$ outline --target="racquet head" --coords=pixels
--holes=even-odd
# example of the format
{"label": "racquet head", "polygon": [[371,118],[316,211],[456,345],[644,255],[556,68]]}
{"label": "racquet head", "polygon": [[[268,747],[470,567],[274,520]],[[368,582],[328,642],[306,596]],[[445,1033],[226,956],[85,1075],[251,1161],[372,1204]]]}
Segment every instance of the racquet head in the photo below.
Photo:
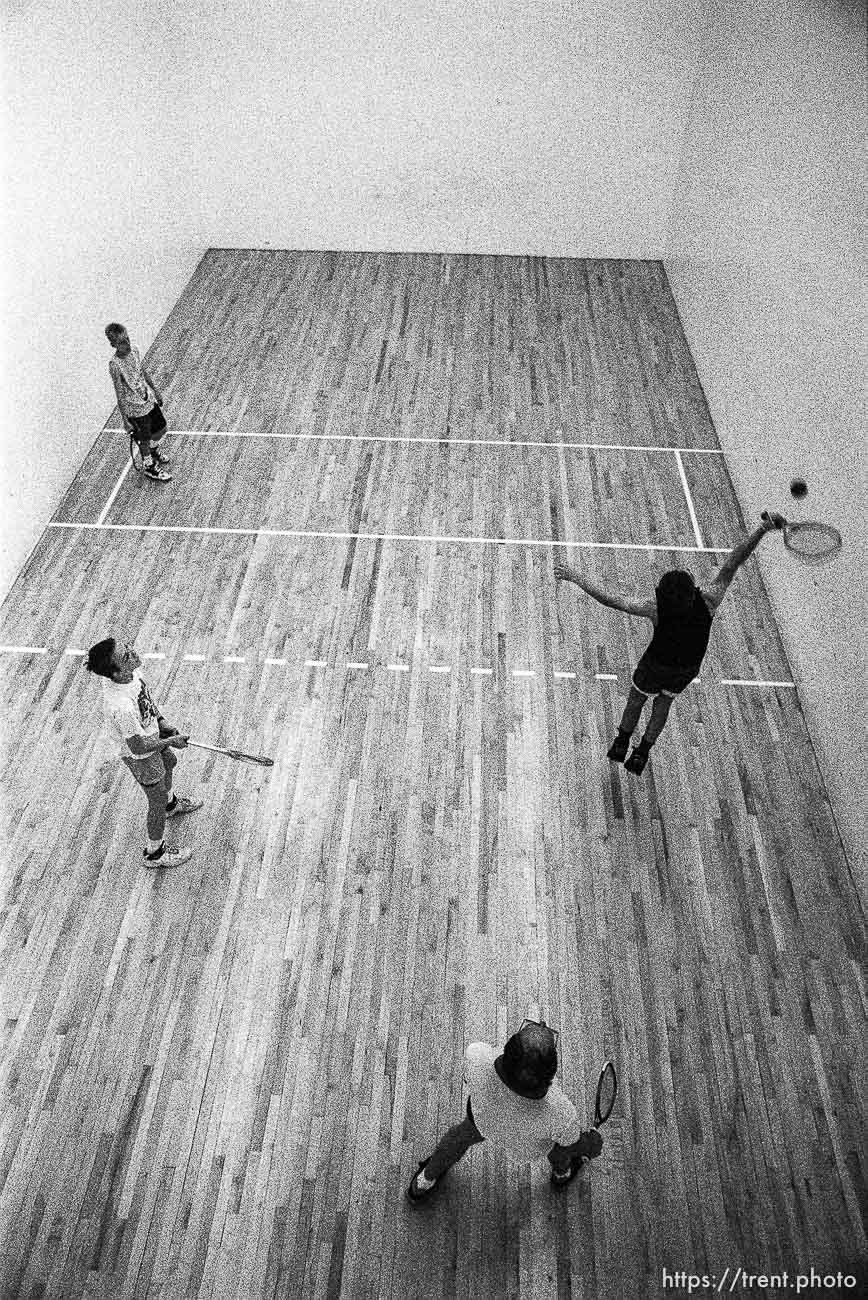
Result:
{"label": "racquet head", "polygon": [[140,442],[132,436],[130,438],[130,456],[134,468],[140,475],[143,471],[144,459]]}
{"label": "racquet head", "polygon": [[600,1074],[596,1092],[594,1127],[598,1127],[607,1121],[612,1111],[617,1093],[617,1077],[613,1061],[607,1061]]}
{"label": "racquet head", "polygon": [[269,757],[249,754],[244,752],[232,749],[228,749],[224,751],[231,757],[236,760],[250,763],[266,767],[270,767],[274,765],[274,760]]}
{"label": "racquet head", "polygon": [[818,521],[805,521],[786,524],[783,531],[784,546],[803,563],[815,565],[826,563],[838,553],[842,546],[842,538],[840,532],[832,526]]}

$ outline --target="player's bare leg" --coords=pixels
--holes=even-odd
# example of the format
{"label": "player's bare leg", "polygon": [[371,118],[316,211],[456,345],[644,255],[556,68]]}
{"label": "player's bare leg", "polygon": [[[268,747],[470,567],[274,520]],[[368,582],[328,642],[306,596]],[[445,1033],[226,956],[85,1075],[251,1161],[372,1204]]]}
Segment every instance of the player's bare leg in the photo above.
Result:
{"label": "player's bare leg", "polygon": [[629,743],[629,739],[637,725],[644,705],[648,697],[631,684],[631,686],[626,705],[618,728],[618,732],[606,755],[611,761],[623,762],[627,754]]}
{"label": "player's bare leg", "polygon": [[647,763],[651,748],[665,726],[674,697],[661,692],[654,697],[651,716],[644,735],[639,744],[635,747],[625,763],[626,770],[638,775],[643,771]]}

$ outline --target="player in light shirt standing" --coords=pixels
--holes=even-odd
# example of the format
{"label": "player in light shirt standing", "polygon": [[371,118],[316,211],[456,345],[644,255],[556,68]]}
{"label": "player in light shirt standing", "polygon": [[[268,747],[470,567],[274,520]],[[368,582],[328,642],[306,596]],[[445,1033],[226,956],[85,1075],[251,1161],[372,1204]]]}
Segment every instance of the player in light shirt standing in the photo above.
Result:
{"label": "player in light shirt standing", "polygon": [[173,750],[186,748],[188,738],[166,723],[139,672],[141,660],[132,646],[109,637],[91,646],[85,666],[102,680],[104,712],[116,738],[119,756],[141,787],[148,803],[147,824],[147,842],[144,852],[144,865],[149,868],[167,868],[180,866],[192,857],[191,849],[168,850],[163,839],[166,819],[200,809],[203,803],[172,794],[173,770],[178,762]]}

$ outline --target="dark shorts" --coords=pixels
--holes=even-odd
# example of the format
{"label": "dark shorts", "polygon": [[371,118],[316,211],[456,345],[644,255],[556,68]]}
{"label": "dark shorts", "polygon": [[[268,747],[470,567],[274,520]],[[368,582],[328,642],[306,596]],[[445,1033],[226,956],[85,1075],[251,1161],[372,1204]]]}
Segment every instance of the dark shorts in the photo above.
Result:
{"label": "dark shorts", "polygon": [[636,667],[632,680],[633,686],[644,695],[662,694],[672,696],[679,695],[696,676],[699,668],[683,670],[659,664],[643,655]]}
{"label": "dark shorts", "polygon": [[164,750],[147,755],[140,759],[129,758],[122,755],[122,760],[139,784],[143,787],[147,787],[159,784],[170,773],[177,763],[177,758],[171,747]]}
{"label": "dark shorts", "polygon": [[135,442],[150,441],[159,441],[165,432],[167,427],[165,419],[159,406],[155,405],[152,411],[141,417],[128,417],[132,427],[131,436]]}

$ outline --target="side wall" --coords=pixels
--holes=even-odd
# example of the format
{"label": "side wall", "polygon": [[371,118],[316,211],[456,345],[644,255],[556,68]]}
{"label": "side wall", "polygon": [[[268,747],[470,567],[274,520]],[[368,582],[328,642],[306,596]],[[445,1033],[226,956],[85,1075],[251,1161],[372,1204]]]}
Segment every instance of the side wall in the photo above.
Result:
{"label": "side wall", "polygon": [[[770,540],[760,550],[760,560],[852,863],[864,852],[864,811],[868,774],[865,729],[865,563],[866,431],[863,381],[865,326],[865,228],[859,193],[865,173],[865,5],[854,0],[836,3],[723,0],[706,33],[687,127],[665,266],[745,516],[754,518],[767,503],[792,518],[817,518],[834,523],[846,537],[842,555],[828,568],[804,568]],[[787,490],[796,473],[807,480],[810,494],[799,504]]]}

